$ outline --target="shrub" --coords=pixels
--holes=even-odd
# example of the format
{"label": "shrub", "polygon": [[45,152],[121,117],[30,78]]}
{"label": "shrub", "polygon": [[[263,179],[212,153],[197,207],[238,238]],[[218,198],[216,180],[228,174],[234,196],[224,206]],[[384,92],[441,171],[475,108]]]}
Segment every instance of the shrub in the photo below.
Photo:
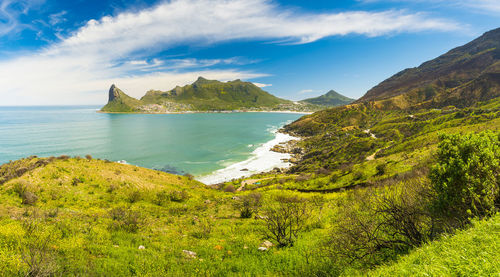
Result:
{"label": "shrub", "polygon": [[225,187],[224,191],[227,192],[234,192],[236,191],[235,187],[231,184],[229,184],[229,185]]}
{"label": "shrub", "polygon": [[158,205],[161,206],[165,206],[170,200],[170,196],[168,192],[163,190],[157,192],[155,198],[153,202]]}
{"label": "shrub", "polygon": [[133,190],[129,192],[127,196],[127,201],[130,203],[135,203],[141,200],[142,199],[142,195],[140,191],[138,190]]}
{"label": "shrub", "polygon": [[242,218],[250,218],[253,214],[258,212],[258,211],[261,206],[261,194],[259,193],[252,193],[250,194],[241,196],[240,199],[235,202],[234,203],[235,208],[239,210],[241,219]]}
{"label": "shrub", "polygon": [[92,160],[92,156],[90,154],[86,154],[88,155],[85,155],[85,158],[88,160]]}
{"label": "shrub", "polygon": [[190,196],[186,190],[181,190],[183,191],[174,190],[176,191],[171,191],[169,194],[170,201],[177,202],[183,202],[189,199],[190,197]]}
{"label": "shrub", "polygon": [[270,239],[275,241],[280,247],[293,246],[294,242],[298,238],[298,234],[302,231],[309,216],[309,210],[307,201],[304,198],[294,197],[278,196],[273,204],[267,207],[264,211],[264,215],[262,218],[265,222],[267,231],[266,234]]}
{"label": "shrub", "polygon": [[55,239],[54,233],[43,229],[46,224],[36,213],[34,213],[24,220],[22,226],[24,230],[24,237],[21,246],[21,261],[28,267],[25,276],[52,276],[57,270],[57,265],[55,262],[53,250],[51,249],[50,244],[54,243]]}
{"label": "shrub", "polygon": [[137,232],[140,227],[142,220],[140,214],[127,208],[118,207],[113,209],[109,211],[109,215],[112,220],[110,227],[115,230],[124,230],[128,232]]}
{"label": "shrub", "polygon": [[441,135],[437,155],[437,162],[431,170],[430,177],[436,197],[433,206],[434,211],[449,218],[456,218],[463,220],[467,217],[477,216],[481,217],[494,214],[496,201],[498,204],[500,175],[500,145],[499,134],[489,131],[476,134],[462,135],[457,134],[449,135]]}
{"label": "shrub", "polygon": [[376,174],[377,176],[381,176],[385,174],[387,165],[386,163],[381,163],[383,164],[378,164],[376,167]]}

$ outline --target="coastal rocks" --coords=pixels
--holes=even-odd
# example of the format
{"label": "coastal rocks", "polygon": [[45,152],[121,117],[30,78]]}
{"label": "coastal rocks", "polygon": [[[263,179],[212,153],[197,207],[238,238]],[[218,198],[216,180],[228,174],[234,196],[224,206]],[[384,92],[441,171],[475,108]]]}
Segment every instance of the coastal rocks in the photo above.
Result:
{"label": "coastal rocks", "polygon": [[183,255],[187,258],[193,259],[197,257],[197,253],[192,251],[186,250],[182,250]]}

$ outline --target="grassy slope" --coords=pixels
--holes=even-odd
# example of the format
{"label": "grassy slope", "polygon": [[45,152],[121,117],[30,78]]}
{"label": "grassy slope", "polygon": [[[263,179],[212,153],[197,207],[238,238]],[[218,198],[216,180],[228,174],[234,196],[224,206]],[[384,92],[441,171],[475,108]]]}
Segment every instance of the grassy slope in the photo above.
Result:
{"label": "grassy slope", "polygon": [[473,227],[462,231],[458,231],[455,235],[445,237],[421,247],[401,258],[396,262],[392,264],[383,266],[369,273],[368,276],[497,276],[500,272],[500,232],[500,215],[498,214],[490,219],[477,222],[475,222]]}
{"label": "grassy slope", "polygon": [[[45,237],[50,233],[54,237],[48,244],[58,275],[70,276],[79,274],[112,276],[145,275],[149,276],[178,275],[256,274],[261,275],[281,273],[287,275],[292,275],[319,270],[318,262],[305,260],[303,255],[307,255],[326,231],[328,225],[325,220],[319,220],[314,212],[303,238],[293,248],[281,249],[272,248],[268,253],[256,250],[264,238],[264,223],[257,219],[241,219],[233,206],[232,194],[210,189],[199,183],[188,178],[142,168],[97,160],[75,159],[47,159],[30,158],[1,166],[0,174],[10,176],[0,187],[0,272],[4,275],[25,275],[27,267],[21,258],[29,239],[23,226],[25,220],[32,218],[35,210],[42,220],[38,227],[37,237]],[[137,213],[140,223],[137,231],[117,227],[124,222],[112,218],[112,211],[117,208]],[[22,200],[16,191],[20,184],[26,185],[28,191],[38,196],[38,201],[33,205],[21,204]],[[189,195],[183,200],[158,202],[158,194],[164,192],[168,195],[175,191],[184,191]],[[182,254],[183,249],[198,253],[197,259],[188,259]],[[283,191],[267,191],[265,200]],[[326,219],[331,217],[335,210],[322,212]],[[327,201],[335,201],[340,195],[329,195]],[[35,166],[40,159],[46,161]],[[141,245],[145,246],[144,250],[137,249]]]}

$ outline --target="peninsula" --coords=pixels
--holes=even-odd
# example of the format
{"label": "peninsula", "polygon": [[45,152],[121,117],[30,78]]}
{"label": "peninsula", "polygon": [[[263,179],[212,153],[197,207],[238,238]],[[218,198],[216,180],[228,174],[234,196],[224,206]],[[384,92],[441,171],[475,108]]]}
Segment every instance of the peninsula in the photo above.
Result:
{"label": "peninsula", "polygon": [[224,82],[213,80],[208,80],[200,76],[194,83],[182,87],[178,86],[169,91],[150,90],[139,100],[129,96],[113,84],[109,90],[109,99],[107,104],[101,110],[101,112],[122,113],[179,113],[200,112],[245,111],[279,111],[310,112],[319,110],[325,107],[305,102],[295,102],[279,98],[263,90],[252,83],[239,80]]}

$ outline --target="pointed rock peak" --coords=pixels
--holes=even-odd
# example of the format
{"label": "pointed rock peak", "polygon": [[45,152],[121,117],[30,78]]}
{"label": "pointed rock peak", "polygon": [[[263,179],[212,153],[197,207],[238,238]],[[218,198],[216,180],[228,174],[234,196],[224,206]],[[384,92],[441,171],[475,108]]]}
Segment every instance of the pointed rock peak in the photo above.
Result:
{"label": "pointed rock peak", "polygon": [[109,90],[109,97],[108,102],[110,102],[119,97],[119,89],[114,85],[116,84],[112,84]]}
{"label": "pointed rock peak", "polygon": [[326,94],[329,95],[338,95],[339,93],[333,90],[328,91]]}
{"label": "pointed rock peak", "polygon": [[197,81],[201,81],[208,80],[206,79],[201,76],[199,76],[197,80]]}

